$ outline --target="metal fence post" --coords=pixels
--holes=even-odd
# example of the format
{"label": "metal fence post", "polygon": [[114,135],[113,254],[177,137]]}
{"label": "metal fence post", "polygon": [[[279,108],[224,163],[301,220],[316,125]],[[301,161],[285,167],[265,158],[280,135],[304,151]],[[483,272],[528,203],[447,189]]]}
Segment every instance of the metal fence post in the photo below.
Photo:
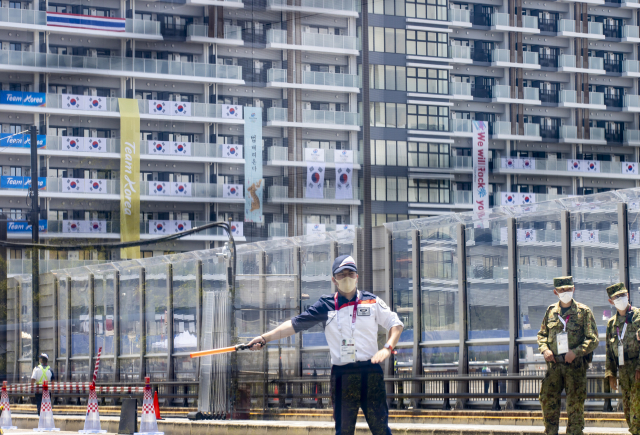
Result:
{"label": "metal fence post", "polygon": [[120,361],[119,357],[121,352],[120,345],[120,305],[119,301],[120,289],[120,272],[115,270],[114,277],[114,317],[113,321],[114,337],[113,345],[114,355],[114,381],[120,380]]}
{"label": "metal fence post", "polygon": [[[421,287],[420,242],[420,234],[419,230],[412,230],[412,267],[413,301],[413,361],[412,372],[414,378],[423,376],[422,356],[420,347],[421,337]],[[411,394],[413,395],[422,393],[423,390],[421,381],[413,381]],[[420,399],[416,398],[411,400],[415,410],[419,408]]]}
{"label": "metal fence post", "polygon": [[[518,335],[519,323],[517,289],[517,242],[516,219],[512,217],[507,219],[508,259],[508,263],[509,273],[508,277],[509,295],[509,362],[508,375],[516,375],[519,373],[519,349],[517,341]],[[507,393],[515,393],[519,392],[520,382],[517,380],[507,381]],[[518,399],[508,399],[506,405],[506,409],[515,409]],[[494,393],[498,393],[497,382],[494,382]],[[500,408],[499,403],[496,407]]]}
{"label": "metal fence post", "polygon": [[570,217],[570,212],[567,210],[561,210],[561,247],[562,269],[563,276],[571,276],[571,240]]}
{"label": "metal fence post", "polygon": [[140,308],[140,313],[139,311],[141,325],[140,340],[140,367],[139,369],[140,381],[144,381],[146,374],[145,354],[146,350],[146,329],[145,308],[146,300],[145,296],[146,288],[146,271],[144,267],[140,267],[139,272],[139,276]]}
{"label": "metal fence post", "polygon": [[[165,320],[167,327],[167,381],[171,381],[175,379],[173,359],[174,347],[174,327],[173,304],[173,266],[170,262],[167,266],[167,306]],[[172,394],[176,392],[175,388],[169,386],[167,391],[166,389],[161,392]],[[167,404],[172,403],[171,399],[169,399]]]}
{"label": "metal fence post", "polygon": [[88,377],[87,381],[91,383],[94,368],[95,344],[95,277],[93,273],[88,273],[88,279],[89,313],[88,317],[89,321],[89,364]]}
{"label": "metal fence post", "polygon": [[[619,264],[620,282],[624,283],[626,288],[630,289],[629,266],[628,218],[627,213],[628,207],[626,203],[618,203],[617,211],[618,219],[618,233],[619,255]],[[629,294],[631,297],[631,292]]]}
{"label": "metal fence post", "polygon": [[[393,271],[392,248],[392,233],[385,226],[385,236],[384,243],[385,249],[384,253],[385,273],[385,280],[384,284],[385,292],[385,301],[388,306],[394,308],[393,293]],[[385,361],[384,370],[384,375],[387,377],[394,377],[394,365],[395,357],[393,354]],[[395,390],[394,384],[390,382],[385,383],[387,395],[393,394]],[[387,398],[387,403],[389,407],[391,405],[392,399]]]}
{"label": "metal fence post", "polygon": [[[464,224],[459,224],[456,229],[457,239],[458,279],[458,286],[459,330],[459,354],[458,375],[467,377],[469,368],[467,339],[468,335],[467,289],[466,250],[466,234]],[[458,381],[457,389],[457,393],[469,393],[469,381]],[[456,400],[455,409],[466,409],[467,399],[460,398]]]}

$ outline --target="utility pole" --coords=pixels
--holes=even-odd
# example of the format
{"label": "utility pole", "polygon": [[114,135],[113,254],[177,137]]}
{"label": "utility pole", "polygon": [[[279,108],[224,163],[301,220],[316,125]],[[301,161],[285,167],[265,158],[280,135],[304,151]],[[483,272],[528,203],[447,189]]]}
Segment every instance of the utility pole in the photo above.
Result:
{"label": "utility pole", "polygon": [[[32,208],[30,215],[30,219],[32,227],[32,243],[39,244],[39,208],[38,185],[38,178],[39,172],[38,168],[37,141],[37,126],[31,126],[30,131],[31,182],[30,193]],[[39,350],[39,334],[40,330],[39,307],[39,250],[35,246],[32,250],[32,305],[33,332],[32,341],[32,358],[34,367],[38,364]]]}

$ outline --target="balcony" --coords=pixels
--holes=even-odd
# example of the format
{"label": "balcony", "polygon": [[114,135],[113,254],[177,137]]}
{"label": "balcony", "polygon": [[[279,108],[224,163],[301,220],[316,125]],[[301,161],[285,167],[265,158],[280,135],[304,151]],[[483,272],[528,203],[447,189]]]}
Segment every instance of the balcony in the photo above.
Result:
{"label": "balcony", "polygon": [[613,59],[602,59],[603,61],[604,69],[606,72],[621,73],[622,71],[622,61],[617,60]]}
{"label": "balcony", "polygon": [[541,102],[546,103],[551,103],[551,104],[560,102],[559,101],[559,95],[557,91],[553,90],[542,90],[539,94]]}
{"label": "balcony", "polygon": [[[24,71],[45,72],[53,72],[70,71],[82,69],[84,73],[103,75],[134,77],[146,79],[150,78],[169,79],[189,82],[243,84],[241,77],[242,68],[238,66],[183,62],[149,59],[113,57],[92,57],[0,50],[0,69],[14,71],[19,67],[24,67]],[[120,71],[124,74],[116,74]]]}
{"label": "balcony", "polygon": [[558,127],[549,125],[545,125],[540,128],[540,135],[543,140],[550,140],[554,141],[559,139],[559,131]]}
{"label": "balcony", "polygon": [[267,0],[267,10],[299,12],[315,13],[325,15],[348,17],[358,17],[355,0],[300,0],[299,5],[295,2],[289,2],[286,0]]}
{"label": "balcony", "polygon": [[455,119],[450,119],[450,130],[453,136],[471,137],[472,133],[472,123],[470,119],[459,119],[453,118]]}
{"label": "balcony", "polygon": [[451,191],[452,197],[452,204],[460,206],[471,206],[473,203],[473,198],[472,191],[455,190]]}
{"label": "balcony", "polygon": [[617,143],[622,143],[623,141],[623,132],[621,131],[605,131],[605,138],[606,142]]}
{"label": "balcony", "polygon": [[0,21],[21,24],[39,25],[46,26],[47,24],[46,15],[46,11],[38,11],[26,9],[18,9],[1,7],[0,10]]}
{"label": "balcony", "polygon": [[223,38],[211,37],[209,35],[209,25],[203,25],[189,24],[187,28],[187,41],[196,41],[205,42],[215,40],[215,43],[226,45],[242,45],[245,43],[242,39],[242,29],[240,26],[226,25],[224,27]]}
{"label": "balcony", "polygon": [[331,124],[349,126],[357,126],[358,118],[357,113],[332,111],[318,110],[302,110],[302,123],[321,124]]}
{"label": "balcony", "polygon": [[590,127],[589,132],[589,139],[585,139],[586,131],[583,131],[582,138],[579,139],[577,133],[577,126],[571,125],[564,125],[560,127],[559,142],[566,143],[593,144],[591,145],[604,145],[606,142],[603,128]]}
{"label": "balcony", "polygon": [[[267,201],[271,203],[287,203],[310,204],[318,203],[322,204],[349,205],[360,205],[360,192],[358,188],[352,187],[352,193],[353,199],[336,199],[336,191],[335,187],[323,187],[323,198],[304,198],[304,191],[299,198],[289,197],[289,190],[288,186],[269,186],[267,190]],[[325,184],[327,180],[325,177]]]}
{"label": "balcony", "polygon": [[289,236],[288,231],[288,223],[273,222],[273,223],[268,224],[268,236],[270,239],[285,238]]}
{"label": "balcony", "polygon": [[636,95],[628,94],[624,96],[624,102],[623,111],[634,112],[638,113],[639,111],[640,113],[640,96]]}
{"label": "balcony", "polygon": [[622,26],[622,30],[620,38],[621,38],[622,42],[629,42],[636,43],[640,42],[639,26],[625,25]]}
{"label": "balcony", "polygon": [[494,139],[517,140],[524,140],[539,141],[541,140],[540,133],[540,128],[539,124],[531,123],[524,123],[523,126],[524,131],[522,135],[519,134],[517,124],[516,127],[515,134],[512,133],[511,122],[507,121],[497,121],[490,124],[490,133]]}
{"label": "balcony", "polygon": [[605,37],[612,38],[621,38],[622,36],[622,29],[619,25],[615,24],[604,24],[603,27],[603,33]]}
{"label": "balcony", "polygon": [[523,52],[523,56],[522,63],[518,63],[517,54],[514,52],[514,62],[511,61],[511,52],[507,49],[493,49],[491,52],[491,64],[495,66],[508,67],[519,67],[525,69],[540,69],[540,66],[538,62],[538,52],[531,52],[527,51]]}
{"label": "balcony", "polygon": [[490,26],[491,20],[491,14],[489,13],[485,13],[475,12],[475,11],[471,14],[471,18],[473,25],[478,26]]}
{"label": "balcony", "polygon": [[622,76],[636,77],[640,77],[640,62],[636,60],[622,60]]}
{"label": "balcony", "polygon": [[271,29],[267,31],[267,48],[287,49],[292,48],[308,51],[312,51],[326,53],[333,53],[358,55],[359,53],[357,46],[357,38],[353,36],[336,35],[305,32],[301,33],[301,45],[294,45],[287,42],[287,34],[286,30],[276,29]]}
{"label": "balcony", "polygon": [[558,29],[558,20],[556,19],[540,19],[542,20],[538,20],[538,29],[542,32],[546,32],[557,33]]}
{"label": "balcony", "polygon": [[472,156],[451,156],[451,169],[458,170],[462,170],[466,171],[472,169]]}
{"label": "balcony", "polygon": [[624,145],[635,146],[640,146],[640,130],[624,130],[623,135],[623,137]]}
{"label": "balcony", "polygon": [[522,98],[519,97],[517,88],[515,97],[511,97],[511,87],[507,85],[496,85],[491,88],[491,94],[492,100],[496,102],[521,104],[537,105],[541,104],[539,97],[539,89],[531,87],[524,87]]}
{"label": "balcony", "polygon": [[472,85],[471,89],[471,93],[474,98],[478,98],[485,99],[491,98],[491,88],[488,86],[480,86]]}
{"label": "balcony", "polygon": [[539,63],[541,67],[557,68],[558,66],[558,58],[557,54],[539,54]]}
{"label": "balcony", "polygon": [[580,68],[576,66],[576,55],[560,55],[558,58],[558,71],[563,72],[572,72],[594,74],[605,74],[603,59],[602,58],[590,57],[588,58],[588,62],[589,68],[583,68],[581,63]]}
{"label": "balcony", "polygon": [[471,10],[455,9],[448,9],[448,20],[451,24],[452,27],[472,27],[471,20]]}
{"label": "balcony", "polygon": [[353,112],[344,112],[317,110],[302,110],[302,121],[288,122],[288,109],[271,107],[267,109],[267,126],[290,126],[308,128],[314,128],[334,130],[340,130],[359,131],[358,120],[358,114]]}
{"label": "balcony", "polygon": [[470,100],[473,98],[471,92],[471,83],[453,82],[449,82],[449,94],[453,99]]}
{"label": "balcony", "polygon": [[337,73],[310,71],[302,71],[302,83],[287,83],[287,69],[268,69],[266,81],[269,87],[295,88],[312,90],[329,91],[333,92],[338,91],[359,93],[359,77],[356,75]]}
{"label": "balcony", "polygon": [[620,94],[615,95],[609,94],[605,94],[604,100],[605,106],[610,107],[623,107],[623,98]]}
{"label": "balcony", "polygon": [[467,46],[451,45],[449,48],[449,56],[452,60],[452,63],[463,63],[468,64],[473,62],[471,54],[471,48]]}
{"label": "balcony", "polygon": [[[297,161],[289,159],[289,149],[286,147],[272,146],[267,148],[267,160],[269,165],[291,166],[306,167],[307,163],[306,161]],[[335,150],[324,150],[324,158],[322,161],[327,164],[327,168],[331,168],[335,167]],[[351,161],[354,165],[354,169],[360,169],[360,165],[358,151],[353,151],[353,158],[358,160],[358,162]],[[303,151],[304,154],[306,148]]]}
{"label": "balcony", "polygon": [[178,40],[185,41],[187,37],[187,25],[173,23],[161,22],[160,25],[161,33],[164,39],[173,40]]}
{"label": "balcony", "polygon": [[588,33],[583,33],[581,28],[576,31],[576,25],[575,20],[561,19],[558,26],[558,35],[560,36],[577,37],[593,39],[604,39],[605,37],[603,33],[603,24],[595,22],[588,22],[588,27],[587,29]]}
{"label": "balcony", "polygon": [[606,110],[606,107],[604,103],[604,94],[597,92],[588,92],[589,103],[584,102],[588,96],[584,93],[582,102],[578,102],[577,97],[577,92],[574,90],[560,90],[559,107],[584,108],[598,110]]}
{"label": "balcony", "polygon": [[517,26],[517,17],[513,17],[515,22],[511,23],[509,13],[498,13],[496,12],[491,15],[491,28],[495,30],[510,31],[533,34],[537,34],[541,32],[538,28],[538,21],[537,17],[531,16],[522,16],[522,27]]}

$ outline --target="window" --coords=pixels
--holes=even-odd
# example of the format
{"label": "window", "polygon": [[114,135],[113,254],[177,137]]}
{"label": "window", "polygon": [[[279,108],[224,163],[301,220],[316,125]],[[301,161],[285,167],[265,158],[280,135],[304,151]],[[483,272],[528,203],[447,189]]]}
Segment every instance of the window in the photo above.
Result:
{"label": "window", "polygon": [[413,55],[436,57],[448,57],[448,37],[446,33],[442,33],[422,31],[407,30],[406,35],[406,54]]}
{"label": "window", "polygon": [[405,0],[368,0],[368,12],[371,14],[375,14],[397,16],[405,16]]}
{"label": "window", "polygon": [[407,105],[407,128],[412,129],[436,131],[449,131],[449,111],[448,107],[428,106],[411,105]]}
{"label": "window", "polygon": [[10,176],[22,176],[22,168],[20,167],[10,167]]}
{"label": "window", "polygon": [[378,27],[369,27],[369,43],[370,51],[392,53],[405,54],[405,30],[401,29]]}
{"label": "window", "polygon": [[16,221],[22,220],[23,219],[22,210],[20,209],[10,209],[9,218],[9,220]]}
{"label": "window", "polygon": [[408,202],[434,203],[440,203],[445,204],[450,203],[450,185],[449,180],[431,180],[409,179],[408,193],[409,195]]}
{"label": "window", "polygon": [[55,178],[67,178],[68,174],[67,169],[55,168],[49,168],[48,171],[48,177]]}
{"label": "window", "polygon": [[408,166],[412,167],[435,168],[450,168],[450,152],[448,144],[436,144],[424,143],[408,142]]}
{"label": "window", "polygon": [[22,259],[22,250],[20,249],[10,249],[10,259]]}
{"label": "window", "polygon": [[67,220],[68,218],[68,211],[64,210],[49,210],[48,215],[48,220],[51,221],[60,221]]}
{"label": "window", "polygon": [[406,69],[404,66],[376,65],[370,65],[370,89],[393,90],[406,91]]}
{"label": "window", "polygon": [[372,102],[374,103],[370,103],[370,114],[371,112],[370,125],[373,127],[402,128],[407,128],[406,104],[396,103]]}
{"label": "window", "polygon": [[444,21],[448,20],[447,4],[447,0],[406,0],[406,17],[419,18]]}
{"label": "window", "polygon": [[420,68],[407,68],[406,74],[407,78],[407,92],[415,92],[437,94],[448,94],[449,75],[447,70]]}
{"label": "window", "polygon": [[399,177],[374,177],[371,186],[372,201],[398,201],[407,202],[407,178]]}

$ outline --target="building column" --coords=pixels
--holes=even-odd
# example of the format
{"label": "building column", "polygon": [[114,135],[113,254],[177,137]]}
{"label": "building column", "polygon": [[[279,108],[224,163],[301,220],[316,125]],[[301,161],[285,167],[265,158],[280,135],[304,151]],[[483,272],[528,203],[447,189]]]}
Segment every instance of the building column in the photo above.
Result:
{"label": "building column", "polygon": [[[468,335],[467,289],[466,250],[466,233],[464,224],[458,224],[456,229],[457,243],[458,273],[458,300],[459,320],[458,324],[459,340],[458,375],[462,377],[467,376],[469,372],[468,349],[467,341]],[[457,390],[458,393],[469,393],[469,381],[458,381]],[[455,409],[465,409],[468,399],[457,399]]]}

